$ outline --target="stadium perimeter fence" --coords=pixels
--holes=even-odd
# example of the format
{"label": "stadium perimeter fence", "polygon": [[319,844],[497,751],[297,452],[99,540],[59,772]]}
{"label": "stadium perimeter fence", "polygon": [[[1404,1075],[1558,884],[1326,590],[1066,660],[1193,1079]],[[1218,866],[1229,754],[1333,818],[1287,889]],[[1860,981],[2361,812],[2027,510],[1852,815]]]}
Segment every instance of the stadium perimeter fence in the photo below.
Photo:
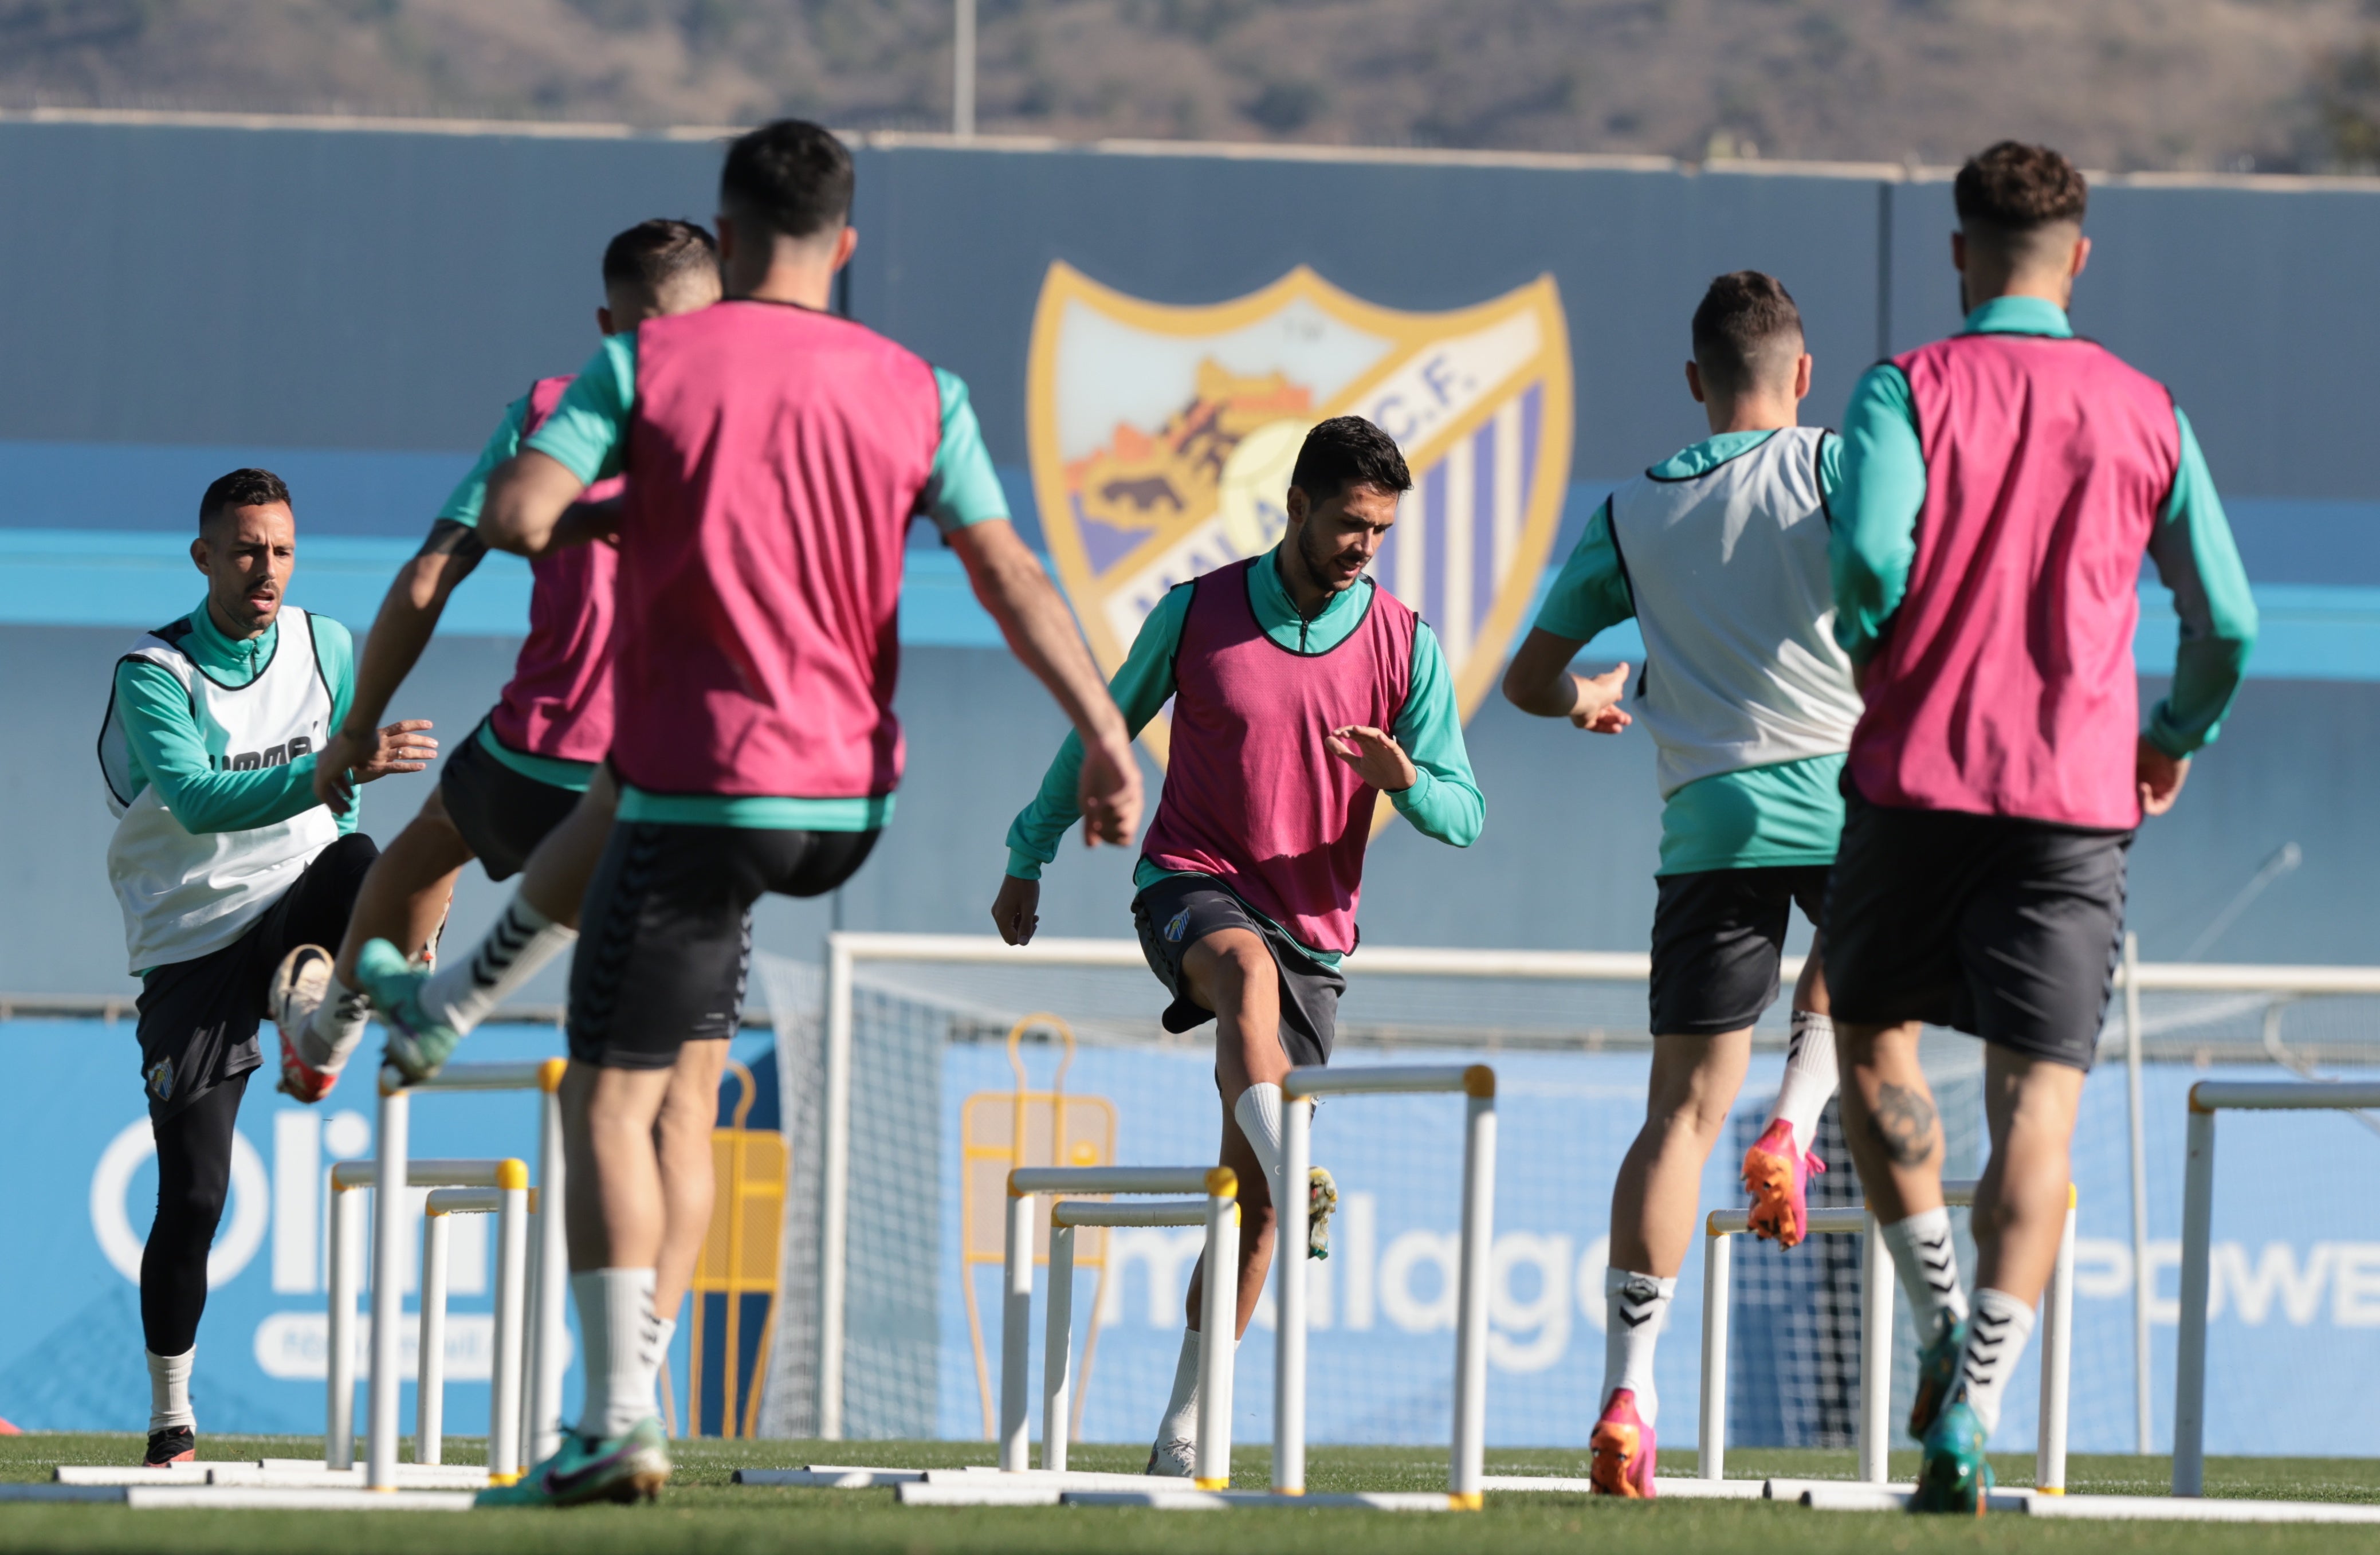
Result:
{"label": "stadium perimeter fence", "polygon": [[[1118,1160],[1202,1159],[1214,1148],[1217,1109],[1204,1075],[1212,1030],[1170,1035],[1156,1019],[1164,1001],[1133,942],[1050,941],[1018,951],[988,937],[835,934],[823,965],[761,956],[754,981],[776,1030],[784,1123],[792,1146],[780,1303],[760,1417],[762,1435],[867,1438],[972,1435],[978,1391],[952,1311],[953,1283],[992,1276],[954,1259],[959,1092],[1012,1086],[1002,1044],[1026,1016],[1058,1015],[1083,1050],[1069,1089],[1091,1095],[1135,1063],[1172,1062],[1129,1116]],[[2145,1182],[2144,1138],[2181,1121],[2143,1114],[2143,1076],[2249,1063],[2319,1080],[2330,1067],[2380,1063],[2380,972],[2358,968],[2139,965],[2128,948],[2100,1051],[2107,1086],[2123,1077],[2119,1111],[2086,1109],[2074,1174],[2096,1188],[2085,1218],[2101,1230],[2086,1276],[2104,1301],[2116,1282],[2131,1288],[2130,1333],[2076,1348],[2076,1444],[2148,1451],[2157,1435],[2148,1380],[2166,1361],[2141,1367],[2159,1281],[2180,1268],[2169,1243],[2148,1238],[2147,1199],[2178,1207],[2180,1181]],[[1500,1054],[1509,1099],[1544,1102],[1551,1129],[1508,1119],[1502,1197],[1533,1189],[1577,1225],[1602,1224],[1613,1171],[1641,1119],[1648,958],[1617,954],[1366,949],[1350,960],[1336,1062],[1388,1062],[1427,1051]],[[1791,1253],[1749,1241],[1737,1254],[1729,1439],[1737,1445],[1850,1447],[1859,1391],[1859,1254],[1855,1239],[1816,1238]],[[1508,1411],[1491,1441],[1585,1442],[1601,1369],[1599,1253],[1539,1228],[1499,1237],[1500,1364],[1490,1390]],[[1394,1261],[1422,1232],[1387,1240],[1395,1206],[1428,1208],[1452,1193],[1440,1142],[1393,1139],[1399,1120],[1354,1119],[1334,1143],[1329,1112],[1318,1124],[1317,1160],[1358,1145],[1341,1184],[1364,1209],[1339,1224],[1352,1261],[1337,1275],[1342,1322],[1363,1311],[1430,1318],[1437,1306],[1427,1262]],[[1444,1438],[1449,1400],[1353,1353],[1334,1370],[1327,1335],[1316,1350],[1316,1402],[1340,1395],[1315,1440],[1428,1442]],[[1173,1355],[1153,1263],[1142,1289],[1097,1297],[1103,1317],[1146,1315],[1147,1342],[1109,1339],[1085,1393],[1139,1403],[1087,1420],[1085,1440],[1130,1439],[1171,1380]],[[1985,1160],[1980,1044],[1931,1031],[1924,1046],[1948,1135],[1947,1176],[1974,1175]],[[1705,1187],[1718,1203],[1768,1104],[1789,1024],[1781,996],[1755,1031],[1755,1068]],[[1691,1313],[1679,1313],[1663,1351],[1664,1437],[1682,1447],[1694,1402]],[[1832,1106],[1821,1128],[1815,1205],[1858,1205],[1861,1196]],[[1905,1419],[1913,1340],[1900,1303],[1892,1414]],[[1972,1281],[1975,1249],[1959,1211],[1961,1267]],[[1573,1341],[1556,1363],[1544,1359],[1554,1327]],[[1249,1356],[1269,1367],[1269,1337],[1251,1329]],[[1060,1055],[1048,1046],[1032,1062],[1042,1085]],[[1241,1396],[1266,1396],[1251,1376]]]}

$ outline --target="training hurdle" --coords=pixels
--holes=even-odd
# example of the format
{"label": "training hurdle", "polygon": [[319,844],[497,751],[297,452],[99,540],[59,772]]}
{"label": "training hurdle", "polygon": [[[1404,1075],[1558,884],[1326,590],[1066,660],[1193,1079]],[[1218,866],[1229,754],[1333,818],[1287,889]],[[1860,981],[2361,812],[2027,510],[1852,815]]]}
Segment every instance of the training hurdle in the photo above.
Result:
{"label": "training hurdle", "polygon": [[[339,1162],[333,1170],[326,1467],[335,1472],[354,1466],[355,1296],[361,1283],[361,1210],[355,1190],[372,1187],[385,1206],[401,1206],[406,1187],[506,1189],[492,1161],[409,1160],[409,1106],[413,1092],[541,1092],[536,1209],[537,1230],[532,1251],[523,1225],[527,1296],[527,1355],[514,1361],[513,1414],[509,1427],[492,1418],[490,1475],[511,1475],[551,1453],[558,1443],[562,1387],[566,1362],[567,1261],[563,1212],[565,1184],[558,1093],[567,1061],[556,1058],[521,1063],[451,1063],[429,1082],[408,1086],[393,1067],[380,1073],[378,1124],[372,1160]],[[375,1491],[397,1485],[403,1281],[385,1274],[403,1269],[405,1215],[386,1212],[375,1216],[365,1483]],[[498,1441],[508,1435],[513,1462],[500,1468],[495,1456]],[[497,1400],[508,1391],[499,1379]]]}
{"label": "training hurdle", "polygon": [[[1239,1219],[1236,1175],[1221,1167],[1026,1167],[1011,1171],[1004,1250],[1000,1467],[1007,1475],[1029,1472],[1027,1396],[1037,1201],[1043,1196],[1203,1194],[1198,1200],[1145,1205],[1085,1202],[1063,1198],[1053,1206],[1044,1395],[1044,1471],[1065,1473],[1071,1388],[1071,1316],[1075,1230],[1081,1226],[1204,1225],[1207,1276],[1200,1331],[1236,1336],[1235,1280],[1216,1278],[1216,1270],[1236,1269]],[[1207,1345],[1202,1355],[1196,1474],[1200,1487],[1228,1485],[1232,1344]]]}
{"label": "training hurdle", "polygon": [[1305,1066],[1293,1069],[1283,1081],[1283,1203],[1276,1204],[1277,1347],[1272,1490],[1276,1495],[1305,1496],[1308,1194],[1312,1120],[1317,1097],[1397,1094],[1460,1094],[1466,1099],[1453,1412],[1447,1506],[1475,1511],[1482,1505],[1487,1372],[1488,1291],[1491,1253],[1496,1145],[1496,1075],[1489,1065]]}
{"label": "training hurdle", "polygon": [[495,1331],[487,1465],[490,1476],[516,1477],[527,1468],[519,1452],[526,1259],[526,1219],[530,1207],[525,1163],[509,1159],[500,1165],[494,1185],[445,1187],[431,1191],[425,1202],[420,1282],[417,1399],[417,1464],[434,1465],[442,1463],[448,1235],[451,1217],[460,1214],[495,1214],[498,1221]]}
{"label": "training hurdle", "polygon": [[[1887,1484],[1892,1428],[1890,1406],[1895,1272],[1875,1216],[1864,1209],[1818,1208],[1808,1211],[1808,1234],[1856,1234],[1864,1237],[1860,1347],[1861,1375],[1856,1426],[1859,1479],[1873,1487]],[[1742,1208],[1713,1211],[1706,1217],[1697,1476],[1702,1482],[1724,1480],[1733,1236],[1748,1232],[1749,1210]],[[2051,1282],[2044,1296],[2040,1332],[2042,1379],[2035,1487],[2045,1494],[2063,1493],[2070,1374],[2076,1198],[2070,1184],[2064,1225]],[[1970,1180],[1942,1183],[1945,1205],[1972,1208],[1978,1184]]]}
{"label": "training hurdle", "polygon": [[2205,1371],[2209,1303],[2216,1119],[2218,1111],[2359,1111],[2380,1107],[2380,1082],[2200,1081],[2189,1091],[2172,1477],[2172,1495],[2195,1498],[2204,1495]]}

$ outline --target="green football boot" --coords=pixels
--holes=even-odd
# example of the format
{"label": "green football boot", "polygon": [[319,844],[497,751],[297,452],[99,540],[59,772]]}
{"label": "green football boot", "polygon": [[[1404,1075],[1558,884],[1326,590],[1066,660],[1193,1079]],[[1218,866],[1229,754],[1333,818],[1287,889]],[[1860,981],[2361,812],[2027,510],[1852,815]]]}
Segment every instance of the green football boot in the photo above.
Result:
{"label": "green football boot", "polygon": [[386,1058],[411,1083],[419,1084],[434,1077],[451,1057],[464,1034],[446,1021],[431,1017],[419,1002],[419,990],[430,974],[412,966],[395,943],[376,938],[364,946],[358,959],[358,978],[371,1000],[374,1011],[387,1028]]}
{"label": "green football boot", "polygon": [[575,1430],[566,1431],[555,1453],[511,1485],[492,1488],[478,1493],[476,1507],[571,1506],[603,1500],[625,1502],[654,1499],[673,1472],[660,1419],[649,1415],[625,1433],[610,1439],[590,1439]]}
{"label": "green football boot", "polygon": [[1908,1427],[1910,1436],[1923,1442],[1926,1439],[1956,1384],[1968,1330],[1966,1322],[1945,1323],[1931,1341],[1921,1346],[1917,1363],[1914,1395]]}
{"label": "green football boot", "polygon": [[1985,1455],[1986,1432],[1963,1397],[1945,1407],[1924,1440],[1922,1464],[1909,1509],[1913,1512],[1941,1512],[1982,1516],[1996,1477]]}

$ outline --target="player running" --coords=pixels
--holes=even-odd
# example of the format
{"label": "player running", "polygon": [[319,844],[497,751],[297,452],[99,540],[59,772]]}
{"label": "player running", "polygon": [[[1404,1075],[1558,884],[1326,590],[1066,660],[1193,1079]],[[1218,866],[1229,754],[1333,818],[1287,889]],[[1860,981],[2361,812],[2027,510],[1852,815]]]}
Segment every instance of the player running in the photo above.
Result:
{"label": "player running", "polygon": [[[1922,1361],[1910,1428],[1925,1444],[1914,1509],[1982,1512],[1993,1478],[1984,1450],[2055,1259],[2069,1204],[2070,1134],[2109,994],[2124,910],[2126,854],[2142,817],[2168,811],[2184,785],[2191,752],[2215,738],[2256,636],[2256,612],[2202,453],[2166,388],[2070,330],[2066,305],[2089,257],[2083,177],[2057,152],[2004,141],[1967,162],[1953,187],[1961,228],[1951,239],[1968,315],[1961,333],[1875,367],[1856,385],[1845,423],[1842,486],[1832,542],[1838,638],[1857,665],[1866,704],[1847,762],[1845,829],[1827,908],[1825,969],[1839,1016],[1845,1135],[1917,1322]],[[1939,1180],[1943,1135],[1918,1059],[1918,1022],[1950,1025],[1985,1039],[1985,1108],[1992,1148],[1973,1210],[1979,1261],[1972,1312],[1961,1296]],[[2173,682],[2142,729],[2132,652],[2143,550],[2172,593],[2181,629]]]}
{"label": "player running", "polygon": [[[191,557],[207,580],[206,597],[189,614],[140,638],[116,664],[97,749],[109,808],[118,820],[107,854],[108,872],[124,917],[130,970],[142,978],[137,1029],[159,1169],[158,1206],[140,1264],[141,1315],[153,1403],[144,1463],[156,1465],[196,1457],[190,1378],[208,1286],[207,1258],[227,1195],[237,1109],[250,1073],[261,1064],[257,1035],[276,967],[295,942],[340,937],[376,846],[356,829],[357,805],[335,816],[316,799],[312,784],[332,733],[348,716],[355,684],[353,640],[340,624],[283,603],[295,562],[296,530],[289,492],[277,475],[247,468],[217,479],[203,494]],[[421,769],[437,752],[426,721],[405,721],[342,747],[349,785]]]}
{"label": "player running", "polygon": [[[1240,1332],[1256,1310],[1271,1257],[1281,1160],[1282,1080],[1291,1067],[1329,1062],[1344,956],[1354,948],[1363,858],[1380,792],[1426,835],[1465,847],[1480,834],[1485,808],[1469,766],[1451,677],[1434,632],[1365,574],[1412,480],[1394,441],[1361,417],[1324,420],[1308,433],[1291,476],[1285,536],[1272,551],[1172,589],[1147,618],[1111,688],[1135,736],[1172,699],[1170,771],[1135,874],[1134,917],[1148,965],[1173,998],[1162,1024],[1177,1034],[1217,1020],[1216,1078],[1224,1114],[1220,1160],[1238,1173],[1243,1221],[1236,1308]],[[1039,873],[1075,818],[1082,744],[1070,736],[1007,836],[1011,857],[991,912],[1008,943],[1027,943],[1037,925]],[[1176,1377],[1146,1472],[1182,1478],[1193,1475],[1202,1282],[1215,1271],[1194,1271]],[[1312,1252],[1320,1257],[1335,1191],[1318,1168],[1308,1184]]]}
{"label": "player running", "polygon": [[[358,960],[376,939],[399,969],[428,948],[443,921],[456,874],[476,856],[494,881],[510,878],[586,791],[611,738],[614,548],[590,544],[540,558],[533,565],[529,632],[497,705],[442,766],[437,787],[368,873],[335,962],[320,946],[299,946],[283,974],[300,1027],[281,1031],[281,1090],[310,1104],[328,1094],[362,1036],[370,1007]],[[353,704],[312,786],[335,813],[349,802],[341,761],[370,730],[426,648],[453,591],[477,566],[487,550],[476,531],[488,478],[552,411],[571,380],[567,375],[542,379],[508,407],[473,468],[445,501],[420,552],[391,585],[363,650]],[[681,221],[650,220],[617,235],[603,252],[604,305],[595,310],[602,334],[634,331],[643,319],[704,308],[720,296],[714,243],[705,229]],[[469,998],[476,968],[468,959],[443,976]]]}
{"label": "player running", "polygon": [[[623,470],[613,768],[618,817],[585,900],[592,953],[574,958],[564,1112],[573,1290],[587,1365],[586,1410],[557,1452],[514,1487],[483,1494],[489,1504],[566,1504],[653,1494],[671,1471],[655,1399],[655,1264],[672,1214],[655,1160],[654,1126],[682,1044],[732,1036],[740,1014],[751,905],[765,891],[807,897],[832,890],[858,869],[892,812],[903,747],[892,710],[905,534],[913,515],[935,520],[1019,657],[1045,682],[1095,753],[1081,780],[1095,840],[1122,842],[1137,823],[1140,786],[1127,735],[1062,601],[1013,528],[963,383],[868,329],[827,312],[834,275],[851,255],[852,162],[842,145],[817,125],[780,120],[734,142],[722,175],[719,239],[728,301],[609,338],[519,454],[492,473],[480,529],[488,543],[535,556],[589,538],[614,520],[573,508],[589,484]],[[434,1071],[460,1038],[454,1012],[425,1007],[418,974],[374,981],[417,1072]],[[517,946],[492,964],[502,985],[528,958]]]}
{"label": "player running", "polygon": [[[1833,639],[1827,518],[1841,452],[1840,438],[1797,424],[1812,370],[1796,304],[1775,278],[1751,270],[1716,278],[1694,314],[1687,383],[1713,433],[1619,489],[1593,516],[1505,676],[1504,696],[1522,711],[1614,735],[1641,716],[1657,744],[1664,820],[1652,944],[1650,1022],[1656,1035],[1646,1119],[1614,1184],[1605,1293],[1607,1362],[1590,1475],[1600,1492],[1633,1498],[1655,1495],[1655,1348],[1694,1227],[1701,1176],[1747,1071],[1752,1027],[1779,992],[1779,963],[1792,907],[1817,924],[1843,815],[1838,784],[1859,705],[1848,659]],[[1815,1129],[1837,1080],[1826,987],[1814,952],[1796,987],[1786,1074],[1766,1129],[1742,1163],[1755,1231],[1791,1248],[1803,1237]],[[1633,615],[1641,624],[1648,663],[1630,712],[1621,707],[1629,665],[1590,678],[1568,670],[1589,638]]]}

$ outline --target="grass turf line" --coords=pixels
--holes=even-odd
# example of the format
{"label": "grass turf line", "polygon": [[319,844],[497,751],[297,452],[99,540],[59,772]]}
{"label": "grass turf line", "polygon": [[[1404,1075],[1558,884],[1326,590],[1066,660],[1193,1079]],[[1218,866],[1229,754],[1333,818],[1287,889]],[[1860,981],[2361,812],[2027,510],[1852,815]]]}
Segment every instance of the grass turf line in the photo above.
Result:
{"label": "grass turf line", "polygon": [[[899,1552],[1091,1552],[1346,1555],[1354,1538],[1366,1554],[1578,1552],[1582,1538],[1652,1538],[1664,1555],[1798,1555],[1804,1551],[2046,1550],[2089,1555],[2248,1549],[2288,1555],[2380,1548],[2380,1528],[2036,1522],[2018,1515],[1970,1520],[1811,1512],[1781,1503],[1678,1500],[1649,1506],[1567,1496],[1491,1495],[1482,1514],[1405,1515],[1291,1509],[1256,1512],[1174,1513],[1108,1509],[900,1509],[888,1490],[823,1491],[732,1487],[735,1468],[825,1462],[945,1467],[992,1461],[989,1443],[686,1441],[673,1443],[678,1473],[659,1506],[437,1515],[234,1511],[156,1512],[102,1506],[0,1504],[0,1551],[172,1551],[174,1555],[264,1555],[326,1549],[346,1555],[434,1549],[441,1555],[705,1551]],[[2215,1495],[2380,1502],[2380,1461],[2343,1459],[2210,1459],[2207,1484]],[[1312,1489],[1442,1489],[1443,1452],[1415,1447],[1310,1449]],[[0,1481],[43,1481],[58,1463],[137,1463],[142,1437],[37,1433],[0,1440]],[[2170,1470],[2166,1459],[2080,1455],[2070,1462],[2070,1488],[2079,1493],[2163,1494]],[[1734,1476],[1852,1477],[1850,1453],[1744,1450],[1729,1455]],[[205,1436],[200,1446],[209,1461],[320,1455],[320,1439]],[[1572,1449],[1489,1452],[1489,1474],[1581,1474],[1584,1455]],[[1070,1454],[1076,1468],[1137,1470],[1146,1450],[1083,1445]],[[1261,1488],[1269,1464],[1262,1445],[1241,1447],[1237,1484]],[[1995,1460],[2004,1485],[2030,1483],[2031,1457],[2012,1454]],[[448,1462],[480,1461],[480,1440],[448,1438]],[[1896,1476],[1913,1473],[1914,1454],[1895,1454]]]}

